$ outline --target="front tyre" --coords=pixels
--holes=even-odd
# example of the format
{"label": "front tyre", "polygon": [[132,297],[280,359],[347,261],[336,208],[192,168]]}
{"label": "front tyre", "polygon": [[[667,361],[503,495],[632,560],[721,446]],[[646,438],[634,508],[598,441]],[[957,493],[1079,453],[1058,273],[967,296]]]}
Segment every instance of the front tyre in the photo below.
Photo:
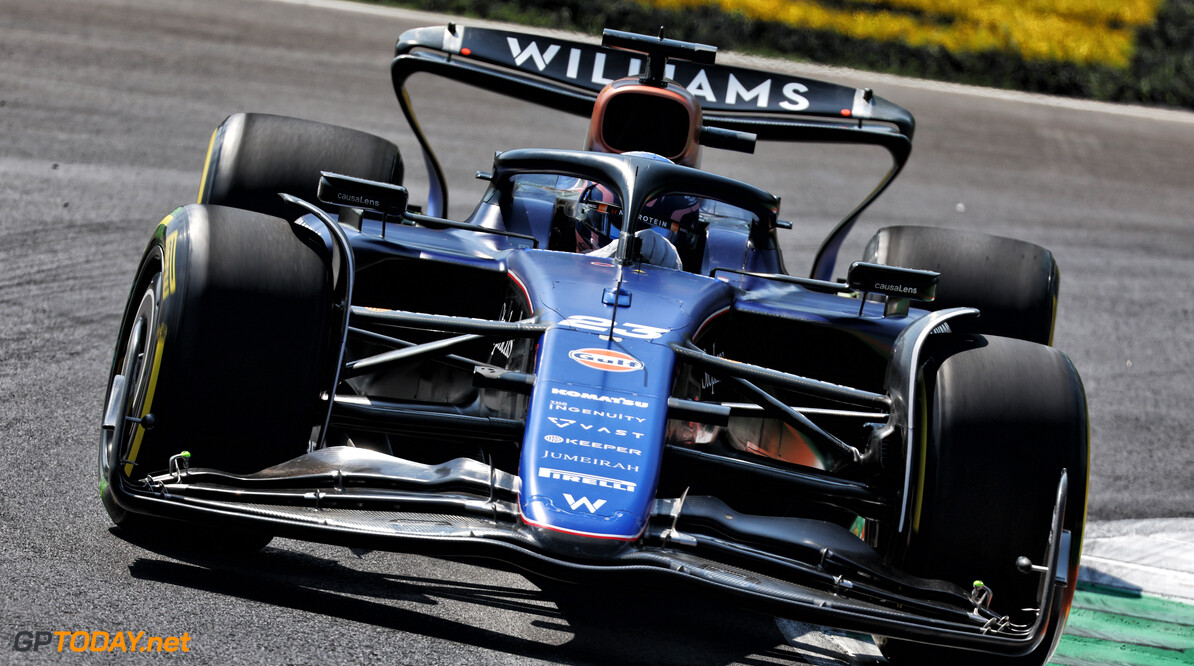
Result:
{"label": "front tyre", "polygon": [[[122,323],[110,374],[105,427],[102,433],[99,462],[102,501],[114,523],[123,529],[143,534],[165,528],[168,522],[131,512],[121,505],[111,483],[133,483],[166,469],[169,456],[189,450],[191,465],[248,474],[305,453],[318,406],[331,296],[324,242],[310,230],[259,213],[216,206],[189,205],[176,211],[158,226],[142,258]],[[269,536],[252,535],[239,541],[263,547]]]}
{"label": "front tyre", "polygon": [[912,523],[907,548],[899,563],[910,573],[923,577],[947,580],[968,589],[977,578],[994,593],[989,607],[1018,624],[1031,624],[1036,615],[1022,610],[1037,606],[1038,573],[1022,574],[1015,566],[1016,558],[1023,556],[1043,565],[1058,482],[1063,468],[1068,474],[1068,492],[1063,527],[1071,536],[1068,558],[1059,565],[1067,568],[1068,583],[1065,589],[1051,588],[1056,600],[1044,639],[1034,651],[1022,657],[1004,657],[883,638],[876,639],[884,655],[897,664],[957,663],[1025,666],[1045,663],[1061,635],[1076,585],[1085,516],[1088,476],[1088,428],[1086,402],[1081,380],[1068,358],[1050,347],[1005,337],[956,335],[933,343],[921,382],[924,411],[920,418],[921,479],[913,499]]}

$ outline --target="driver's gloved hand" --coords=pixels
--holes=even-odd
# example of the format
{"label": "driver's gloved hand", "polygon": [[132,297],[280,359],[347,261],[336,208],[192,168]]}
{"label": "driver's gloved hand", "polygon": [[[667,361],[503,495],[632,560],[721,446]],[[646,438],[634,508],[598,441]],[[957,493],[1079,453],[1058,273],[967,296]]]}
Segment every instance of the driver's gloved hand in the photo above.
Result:
{"label": "driver's gloved hand", "polygon": [[[682,271],[682,262],[676,248],[664,237],[651,228],[639,230],[635,235],[641,241],[640,254],[643,262],[653,265]],[[621,239],[618,239],[590,253],[590,256],[605,257],[613,257],[617,251],[617,246]]]}

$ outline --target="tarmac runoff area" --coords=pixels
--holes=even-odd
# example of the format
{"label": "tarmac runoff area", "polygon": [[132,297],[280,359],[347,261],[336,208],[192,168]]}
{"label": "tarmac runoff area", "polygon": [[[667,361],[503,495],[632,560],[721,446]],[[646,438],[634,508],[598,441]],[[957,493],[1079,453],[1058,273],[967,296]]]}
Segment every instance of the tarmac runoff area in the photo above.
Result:
{"label": "tarmac runoff area", "polygon": [[[1194,518],[1094,522],[1087,525],[1078,589],[1064,635],[1050,663],[1059,666],[1163,666],[1194,665]],[[885,662],[870,638],[779,618],[778,626],[791,645],[811,664],[881,664]]]}

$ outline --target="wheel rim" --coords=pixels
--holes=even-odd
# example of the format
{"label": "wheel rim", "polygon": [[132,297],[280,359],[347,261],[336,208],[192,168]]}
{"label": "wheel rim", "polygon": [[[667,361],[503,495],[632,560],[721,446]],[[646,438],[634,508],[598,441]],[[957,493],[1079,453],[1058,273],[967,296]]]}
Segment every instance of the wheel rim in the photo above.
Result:
{"label": "wheel rim", "polygon": [[143,410],[152,372],[152,362],[156,347],[156,332],[160,316],[160,274],[155,274],[143,294],[123,336],[124,346],[117,358],[117,374],[113,376],[111,391],[116,389],[118,377],[124,382],[123,403],[118,410],[115,429],[103,431],[100,461],[101,491],[106,489],[112,467],[122,465],[128,456],[140,425],[129,418],[140,419],[144,414]]}

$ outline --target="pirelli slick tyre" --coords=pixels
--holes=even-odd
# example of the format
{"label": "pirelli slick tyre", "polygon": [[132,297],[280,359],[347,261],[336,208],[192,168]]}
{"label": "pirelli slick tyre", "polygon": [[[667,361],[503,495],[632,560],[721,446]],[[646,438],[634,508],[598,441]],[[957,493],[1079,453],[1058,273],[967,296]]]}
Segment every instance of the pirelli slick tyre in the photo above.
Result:
{"label": "pirelli slick tyre", "polygon": [[160,527],[163,522],[128,512],[117,500],[110,483],[115,468],[121,482],[133,482],[166,470],[170,456],[188,450],[192,467],[207,467],[235,473],[255,472],[304,453],[316,418],[332,293],[324,241],[308,229],[255,212],[215,206],[191,205],[178,209],[159,224],[141,260],[121,326],[109,380],[108,406],[115,386],[123,387],[121,404],[110,404],[107,414],[116,413],[115,424],[103,431],[99,461],[102,500],[111,518],[120,527],[136,531]]}
{"label": "pirelli slick tyre", "polygon": [[316,196],[321,170],[370,180],[400,184],[403,177],[403,166],[398,147],[388,140],[357,130],[289,117],[254,113],[239,113],[230,116],[213,132],[206,160],[198,198],[198,203],[236,207],[290,220],[295,216],[295,209],[278,196],[279,191],[290,194],[317,205],[321,205]]}
{"label": "pirelli slick tyre", "polygon": [[880,229],[869,242],[864,252],[864,260],[873,263],[936,271],[941,274],[935,300],[921,306],[934,310],[963,306],[975,307],[981,310],[981,317],[954,320],[950,326],[960,330],[1022,339],[1051,345],[1059,288],[1059,271],[1053,256],[1048,250],[1028,242],[969,231],[919,226],[896,226]]}
{"label": "pirelli slick tyre", "polygon": [[1085,517],[1088,477],[1088,424],[1084,387],[1069,359],[1053,348],[1020,340],[990,336],[952,335],[933,343],[921,386],[924,409],[918,422],[923,456],[913,497],[910,536],[900,564],[910,573],[928,578],[944,579],[969,589],[976,579],[993,592],[989,607],[1019,624],[1030,625],[1036,615],[1022,610],[1037,607],[1038,573],[1023,573],[1015,564],[1021,555],[1043,565],[1059,477],[1066,470],[1068,486],[1063,526],[1070,534],[1070,551],[1061,566],[1067,569],[1069,585],[1052,591],[1056,600],[1044,640],[1028,656],[1003,657],[880,638],[876,640],[885,656],[897,664],[990,664],[1023,666],[1044,664],[1062,633],[1076,584]]}

